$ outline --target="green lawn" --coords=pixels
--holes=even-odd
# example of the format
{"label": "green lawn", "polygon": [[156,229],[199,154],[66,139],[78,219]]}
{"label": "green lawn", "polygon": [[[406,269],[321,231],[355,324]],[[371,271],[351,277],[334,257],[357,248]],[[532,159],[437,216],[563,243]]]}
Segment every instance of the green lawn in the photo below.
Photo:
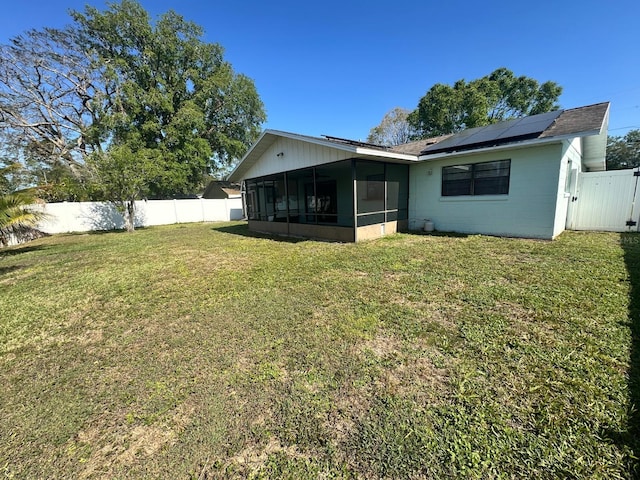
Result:
{"label": "green lawn", "polygon": [[54,236],[0,251],[0,475],[9,478],[553,478],[563,477],[632,478],[640,473],[636,458],[640,451],[640,383],[640,235],[567,232],[554,242],[472,236],[398,235],[360,244],[290,241],[250,235],[241,223],[156,227],[135,232]]}

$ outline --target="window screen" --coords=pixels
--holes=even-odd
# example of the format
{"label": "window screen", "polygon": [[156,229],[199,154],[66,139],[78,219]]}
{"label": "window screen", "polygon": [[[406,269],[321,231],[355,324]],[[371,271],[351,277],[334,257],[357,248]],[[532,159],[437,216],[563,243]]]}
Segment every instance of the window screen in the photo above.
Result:
{"label": "window screen", "polygon": [[473,195],[487,195],[508,194],[509,190],[510,168],[510,160],[495,161],[472,164],[443,167],[442,172],[442,196],[448,196]]}

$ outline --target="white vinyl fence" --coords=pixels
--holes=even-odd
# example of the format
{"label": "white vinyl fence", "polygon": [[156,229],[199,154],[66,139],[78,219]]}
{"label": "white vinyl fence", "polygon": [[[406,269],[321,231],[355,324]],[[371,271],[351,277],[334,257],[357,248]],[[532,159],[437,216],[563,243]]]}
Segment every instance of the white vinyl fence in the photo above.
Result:
{"label": "white vinyl fence", "polygon": [[[241,198],[229,199],[192,199],[136,201],[135,226],[139,227],[180,223],[224,221],[239,220],[243,218],[242,204]],[[60,233],[120,229],[124,228],[124,218],[115,208],[112,204],[100,202],[64,202],[60,203],[48,203],[42,208],[48,216],[37,228],[46,233]]]}
{"label": "white vinyl fence", "polygon": [[573,197],[567,224],[567,228],[574,230],[587,230],[625,232],[637,231],[640,224],[640,190],[638,169],[583,173],[579,176],[577,195]]}

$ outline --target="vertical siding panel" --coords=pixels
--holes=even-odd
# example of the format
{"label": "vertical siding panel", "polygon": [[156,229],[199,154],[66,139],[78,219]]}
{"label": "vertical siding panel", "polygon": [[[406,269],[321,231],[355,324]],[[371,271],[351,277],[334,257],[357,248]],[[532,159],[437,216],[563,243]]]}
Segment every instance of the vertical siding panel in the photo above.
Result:
{"label": "vertical siding panel", "polygon": [[580,190],[578,194],[576,220],[574,230],[593,230],[625,232],[633,229],[625,225],[630,216],[636,182],[639,177],[633,177],[633,170],[621,170],[617,171],[581,173]]}

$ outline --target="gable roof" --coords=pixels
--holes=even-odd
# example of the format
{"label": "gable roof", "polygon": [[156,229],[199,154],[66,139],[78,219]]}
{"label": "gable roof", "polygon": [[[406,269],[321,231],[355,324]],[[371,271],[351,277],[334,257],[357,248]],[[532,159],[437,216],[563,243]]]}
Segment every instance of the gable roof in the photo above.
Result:
{"label": "gable roof", "polygon": [[405,162],[415,162],[475,151],[482,151],[520,146],[531,146],[579,137],[583,137],[583,162],[589,171],[605,170],[605,157],[609,111],[609,101],[571,109],[561,110],[509,120],[486,126],[464,130],[460,132],[411,142],[391,147],[378,145],[330,136],[316,137],[276,130],[265,130],[228,177],[231,181],[239,181],[271,146],[279,138],[286,138],[319,145],[351,153],[359,158]]}
{"label": "gable roof", "polygon": [[326,136],[322,138],[270,129],[266,129],[228,176],[228,181],[239,181],[271,146],[281,137],[332,148],[350,153],[361,158],[381,160],[408,162],[417,160],[417,155],[398,152],[388,147],[335,137]]}

